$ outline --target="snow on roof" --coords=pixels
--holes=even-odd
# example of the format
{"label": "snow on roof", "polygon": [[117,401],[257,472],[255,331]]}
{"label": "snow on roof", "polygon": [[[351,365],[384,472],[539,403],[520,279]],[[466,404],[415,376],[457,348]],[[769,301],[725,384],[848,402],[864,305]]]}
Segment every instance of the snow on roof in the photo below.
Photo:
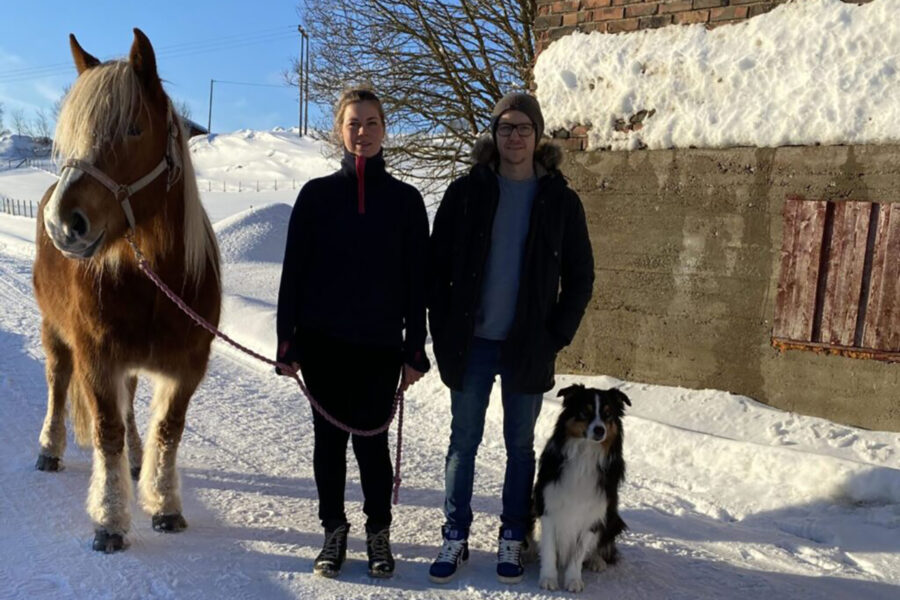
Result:
{"label": "snow on roof", "polygon": [[900,143],[900,0],[879,0],[860,6],[836,0],[807,0],[785,4],[745,22],[707,30],[703,25],[673,26],[624,34],[573,33],[553,43],[539,55],[534,71],[538,97],[543,108],[547,132],[589,124],[588,148],[623,150],[642,148],[756,146],[883,143]]}

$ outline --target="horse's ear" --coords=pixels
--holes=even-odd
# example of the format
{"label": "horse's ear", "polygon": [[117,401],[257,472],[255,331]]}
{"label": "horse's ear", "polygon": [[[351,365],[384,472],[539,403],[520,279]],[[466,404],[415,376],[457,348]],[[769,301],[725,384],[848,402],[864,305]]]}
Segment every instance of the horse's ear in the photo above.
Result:
{"label": "horse's ear", "polygon": [[147,84],[158,84],[159,80],[157,72],[155,54],[149,39],[140,29],[134,27],[134,40],[130,51],[129,60],[132,67],[142,80]]}
{"label": "horse's ear", "polygon": [[100,61],[95,57],[83,50],[73,33],[69,37],[71,53],[72,53],[76,68],[79,75],[86,70],[100,64]]}

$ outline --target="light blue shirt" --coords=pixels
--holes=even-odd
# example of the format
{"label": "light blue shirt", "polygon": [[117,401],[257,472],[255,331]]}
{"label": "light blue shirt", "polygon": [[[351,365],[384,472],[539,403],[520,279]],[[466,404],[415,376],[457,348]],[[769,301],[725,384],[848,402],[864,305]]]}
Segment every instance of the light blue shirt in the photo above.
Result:
{"label": "light blue shirt", "polygon": [[530,222],[532,206],[538,189],[537,177],[524,180],[512,180],[498,175],[499,191],[499,202],[492,226],[491,243],[485,268],[480,304],[476,314],[475,333],[477,337],[493,340],[505,340],[514,320],[525,248]]}

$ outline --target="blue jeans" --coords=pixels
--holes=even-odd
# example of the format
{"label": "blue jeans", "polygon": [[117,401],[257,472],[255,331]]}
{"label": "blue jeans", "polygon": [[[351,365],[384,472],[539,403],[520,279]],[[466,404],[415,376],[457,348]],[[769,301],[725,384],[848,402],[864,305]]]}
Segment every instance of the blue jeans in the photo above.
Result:
{"label": "blue jeans", "polygon": [[542,404],[543,394],[525,394],[508,392],[503,384],[504,370],[500,363],[501,342],[475,337],[470,348],[462,391],[451,390],[452,416],[450,444],[446,460],[445,483],[445,509],[446,525],[467,535],[473,518],[471,503],[473,488],[475,459],[483,434],[486,412],[495,377],[500,374],[504,415],[504,437],[507,459],[502,498],[501,522],[504,527],[525,528],[529,521],[532,488],[535,470],[534,429]]}

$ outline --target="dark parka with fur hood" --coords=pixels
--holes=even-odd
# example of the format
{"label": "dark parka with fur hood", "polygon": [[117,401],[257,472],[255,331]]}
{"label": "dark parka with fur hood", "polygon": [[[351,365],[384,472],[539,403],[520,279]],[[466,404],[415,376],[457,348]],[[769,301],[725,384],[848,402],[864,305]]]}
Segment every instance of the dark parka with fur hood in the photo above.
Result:
{"label": "dark parka with fur hood", "polygon": [[[558,147],[545,143],[535,151],[535,167],[538,184],[525,245],[515,318],[501,351],[501,361],[513,376],[503,383],[516,393],[542,393],[554,387],[555,358],[558,352],[572,341],[591,296],[594,277],[593,257],[582,204],[559,170],[562,154]],[[430,244],[429,318],[434,350],[442,380],[450,389],[461,390],[481,294],[486,262],[491,245],[492,225],[499,201],[499,186],[496,170],[499,158],[493,139],[488,137],[480,139],[472,153],[476,163],[468,174],[456,180],[448,187],[435,218]]]}

